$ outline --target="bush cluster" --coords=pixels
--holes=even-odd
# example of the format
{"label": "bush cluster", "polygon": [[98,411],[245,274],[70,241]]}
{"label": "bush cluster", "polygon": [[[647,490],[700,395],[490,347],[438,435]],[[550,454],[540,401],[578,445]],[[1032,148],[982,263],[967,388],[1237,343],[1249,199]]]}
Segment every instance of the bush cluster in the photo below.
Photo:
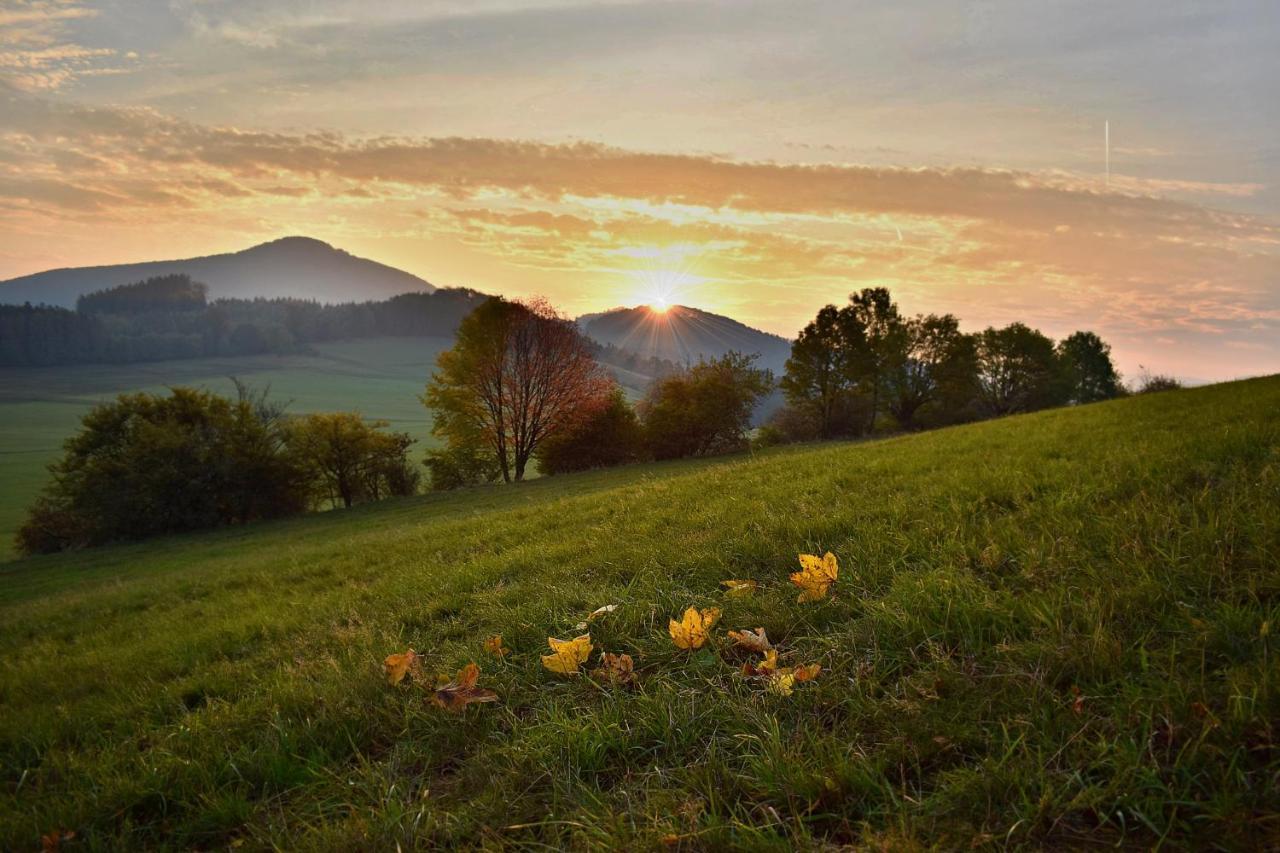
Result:
{"label": "bush cluster", "polygon": [[419,476],[406,457],[413,440],[403,433],[386,433],[384,421],[365,422],[356,412],[292,416],[241,385],[237,399],[228,399],[205,390],[177,387],[165,395],[143,393],[120,395],[115,401],[94,407],[82,420],[81,429],[65,443],[63,457],[50,468],[53,480],[31,508],[18,534],[18,548],[29,555],[178,532],[212,528],[292,515],[326,505],[344,505],[417,491]]}

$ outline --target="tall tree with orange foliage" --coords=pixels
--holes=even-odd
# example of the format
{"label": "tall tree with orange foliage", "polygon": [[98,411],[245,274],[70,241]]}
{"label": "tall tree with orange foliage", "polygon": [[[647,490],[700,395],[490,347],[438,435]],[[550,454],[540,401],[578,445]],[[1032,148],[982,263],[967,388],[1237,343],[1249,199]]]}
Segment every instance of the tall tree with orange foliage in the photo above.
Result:
{"label": "tall tree with orange foliage", "polygon": [[483,449],[495,456],[505,482],[523,480],[529,460],[545,439],[575,424],[584,413],[592,410],[612,391],[612,379],[594,359],[589,341],[572,322],[543,300],[521,302],[492,297],[463,319],[453,347],[439,355],[436,370],[422,399],[434,413],[434,433],[444,439],[451,451]]}

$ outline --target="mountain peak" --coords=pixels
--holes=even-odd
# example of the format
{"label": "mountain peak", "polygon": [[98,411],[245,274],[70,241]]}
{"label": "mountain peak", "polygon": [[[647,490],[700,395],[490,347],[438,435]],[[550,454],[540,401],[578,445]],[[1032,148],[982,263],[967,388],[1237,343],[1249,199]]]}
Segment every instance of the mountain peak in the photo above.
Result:
{"label": "mountain peak", "polygon": [[302,235],[290,235],[256,245],[241,251],[250,252],[262,250],[308,250],[346,253],[319,239]]}
{"label": "mountain peak", "polygon": [[790,354],[790,343],[783,338],[753,328],[727,317],[684,305],[671,305],[662,310],[644,304],[581,317],[578,321],[586,334],[601,344],[609,344],[641,354],[681,363],[717,358],[731,351],[758,355],[758,365],[780,372]]}
{"label": "mountain peak", "polygon": [[209,286],[210,298],[298,298],[332,303],[384,299],[407,292],[435,291],[433,285],[407,272],[356,256],[313,237],[290,235],[234,252],[193,258],[45,271],[0,283],[0,303],[19,304],[26,302],[72,307],[80,295],[161,275],[185,274]]}

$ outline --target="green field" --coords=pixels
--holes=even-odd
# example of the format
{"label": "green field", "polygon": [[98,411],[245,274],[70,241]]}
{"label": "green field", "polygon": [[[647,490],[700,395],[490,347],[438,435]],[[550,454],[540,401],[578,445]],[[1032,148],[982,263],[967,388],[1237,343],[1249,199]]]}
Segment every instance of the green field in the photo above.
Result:
{"label": "green field", "polygon": [[82,365],[48,368],[0,368],[0,518],[0,560],[13,558],[13,536],[32,500],[48,479],[47,466],[60,456],[62,442],[75,431],[83,414],[94,404],[124,392],[144,391],[159,392],[172,385],[201,386],[227,395],[235,392],[229,376],[238,377],[259,388],[270,385],[273,398],[292,402],[288,411],[296,413],[356,409],[369,417],[382,418],[419,440],[415,456],[431,443],[429,415],[418,401],[439,351],[452,344],[449,338],[383,338],[316,345],[309,355],[237,357],[119,365]]}
{"label": "green field", "polygon": [[[43,831],[75,830],[77,849],[384,849],[434,847],[789,849],[860,843],[876,849],[1095,846],[1260,849],[1280,837],[1280,377],[1045,412],[876,442],[786,448],[751,457],[644,466],[376,504],[271,524],[14,562],[0,568],[0,849],[34,849]],[[547,636],[573,637],[575,623],[603,604],[621,605],[590,626],[596,649],[635,655],[640,682],[633,690],[550,674],[539,665]],[[501,700],[455,716],[430,706],[420,685],[385,683],[382,657],[410,646],[424,653],[429,673],[451,673],[473,659]],[[785,698],[742,679],[722,629],[764,626],[789,662],[821,662],[824,672]],[[787,579],[799,552],[836,552],[842,572],[829,600],[801,605]],[[689,605],[724,607],[713,648],[692,654],[673,648],[666,621]],[[755,597],[728,600],[717,589],[727,577],[759,580]],[[483,639],[501,631],[513,653],[502,661],[483,652]]]}

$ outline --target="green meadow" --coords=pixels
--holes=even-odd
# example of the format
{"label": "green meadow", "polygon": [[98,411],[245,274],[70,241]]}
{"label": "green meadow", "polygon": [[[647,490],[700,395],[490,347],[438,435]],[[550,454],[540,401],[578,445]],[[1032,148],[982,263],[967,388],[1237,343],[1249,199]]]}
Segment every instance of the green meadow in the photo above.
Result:
{"label": "green meadow", "polygon": [[[76,849],[372,849],[517,846],[532,849],[814,849],[848,844],[893,849],[1120,847],[1257,850],[1280,838],[1280,378],[1273,377],[1069,408],[873,442],[792,447],[730,458],[641,466],[378,503],[276,523],[12,562],[0,568],[0,849],[35,849],[43,832],[74,830]],[[595,649],[634,656],[638,683],[631,689],[545,671],[547,637],[571,638],[588,613],[608,603],[619,607],[589,625]],[[763,626],[787,663],[821,663],[821,675],[784,697],[744,678],[724,630]],[[351,376],[277,389],[306,407],[338,403],[409,424],[417,413],[372,406],[375,378]],[[500,701],[451,715],[428,702],[435,673],[450,675],[473,659]],[[800,604],[788,579],[800,552],[837,554],[841,573],[828,599]],[[666,624],[690,605],[724,609],[711,646],[692,654],[673,647]],[[424,655],[425,681],[388,686],[382,658],[411,647]],[[73,407],[52,397],[32,401],[26,428],[35,449],[41,418],[70,427]],[[757,579],[755,596],[726,599],[721,580]],[[511,655],[486,655],[484,639],[501,632]]]}
{"label": "green meadow", "polygon": [[47,466],[60,456],[62,442],[77,430],[80,419],[91,406],[125,392],[163,392],[168,385],[202,386],[224,394],[233,394],[232,375],[260,388],[270,385],[273,398],[291,402],[288,411],[298,413],[357,409],[368,417],[389,420],[394,430],[407,432],[419,440],[414,456],[431,443],[429,415],[416,398],[424,388],[438,352],[451,345],[451,338],[380,338],[315,345],[307,355],[236,357],[119,365],[82,365],[46,368],[0,368],[0,518],[0,560],[13,558],[13,536],[25,516],[25,511],[48,479]]}

